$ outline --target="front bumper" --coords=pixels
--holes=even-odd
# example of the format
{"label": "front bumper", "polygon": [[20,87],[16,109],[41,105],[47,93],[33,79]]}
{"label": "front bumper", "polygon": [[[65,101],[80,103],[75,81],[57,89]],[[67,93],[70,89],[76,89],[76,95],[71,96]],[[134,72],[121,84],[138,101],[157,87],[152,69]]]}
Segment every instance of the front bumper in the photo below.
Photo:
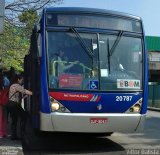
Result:
{"label": "front bumper", "polygon": [[[129,132],[142,131],[144,125],[145,115],[137,114],[107,114],[109,113],[102,114],[80,113],[60,113],[56,112],[56,113],[47,114],[43,113],[40,113],[40,130],[45,131],[67,132],[72,132],[91,133],[97,133],[116,132]],[[108,120],[101,123],[92,123],[89,121],[93,118],[94,119],[104,119]]]}

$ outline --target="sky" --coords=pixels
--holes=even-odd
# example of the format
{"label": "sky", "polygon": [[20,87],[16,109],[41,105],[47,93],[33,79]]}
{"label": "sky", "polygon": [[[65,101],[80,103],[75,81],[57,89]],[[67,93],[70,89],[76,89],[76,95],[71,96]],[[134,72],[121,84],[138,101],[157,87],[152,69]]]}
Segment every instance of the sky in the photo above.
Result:
{"label": "sky", "polygon": [[145,34],[148,36],[160,36],[160,0],[64,0],[62,4],[59,5],[59,7],[84,7],[95,8],[111,10],[128,13],[134,15],[139,16],[142,18],[145,31]]}

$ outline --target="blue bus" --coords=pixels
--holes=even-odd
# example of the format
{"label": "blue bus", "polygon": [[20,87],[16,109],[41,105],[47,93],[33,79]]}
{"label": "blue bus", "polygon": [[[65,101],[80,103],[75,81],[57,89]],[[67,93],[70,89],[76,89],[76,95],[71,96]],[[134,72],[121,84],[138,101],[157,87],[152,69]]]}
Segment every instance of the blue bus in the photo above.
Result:
{"label": "blue bus", "polygon": [[44,8],[40,21],[33,30],[31,37],[30,53],[25,58],[24,68],[25,70],[25,87],[32,90],[34,95],[28,99],[25,108],[29,113],[32,119],[32,126],[40,131],[55,132],[99,133],[106,134],[116,132],[131,132],[143,130],[144,122],[147,109],[147,87],[148,83],[147,68],[147,53],[143,25],[140,17],[118,12],[100,9],[71,7]]}

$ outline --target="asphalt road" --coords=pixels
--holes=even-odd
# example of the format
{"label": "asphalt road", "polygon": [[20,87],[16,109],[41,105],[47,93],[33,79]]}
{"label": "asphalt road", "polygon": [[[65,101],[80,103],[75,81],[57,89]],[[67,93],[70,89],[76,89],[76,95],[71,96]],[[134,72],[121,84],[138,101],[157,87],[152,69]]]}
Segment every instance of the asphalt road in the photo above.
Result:
{"label": "asphalt road", "polygon": [[26,137],[26,142],[29,145],[23,144],[24,155],[83,155],[122,155],[129,154],[127,155],[138,154],[146,154],[150,155],[155,154],[160,154],[160,112],[148,111],[147,116],[147,118],[145,124],[145,129],[143,133],[135,133],[129,134],[115,133],[111,135],[113,136],[107,137],[103,137],[97,138],[84,135],[74,135],[70,134],[60,135],[50,135],[48,134],[44,136],[35,140],[34,141],[34,136],[29,136],[28,139]]}

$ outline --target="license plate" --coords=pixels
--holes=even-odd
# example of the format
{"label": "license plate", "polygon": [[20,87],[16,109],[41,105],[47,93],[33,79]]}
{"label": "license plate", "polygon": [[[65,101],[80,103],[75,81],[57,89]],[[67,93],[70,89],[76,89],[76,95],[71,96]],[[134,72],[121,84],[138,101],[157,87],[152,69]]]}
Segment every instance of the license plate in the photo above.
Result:
{"label": "license plate", "polygon": [[90,118],[90,123],[93,124],[106,124],[108,120],[108,118]]}

